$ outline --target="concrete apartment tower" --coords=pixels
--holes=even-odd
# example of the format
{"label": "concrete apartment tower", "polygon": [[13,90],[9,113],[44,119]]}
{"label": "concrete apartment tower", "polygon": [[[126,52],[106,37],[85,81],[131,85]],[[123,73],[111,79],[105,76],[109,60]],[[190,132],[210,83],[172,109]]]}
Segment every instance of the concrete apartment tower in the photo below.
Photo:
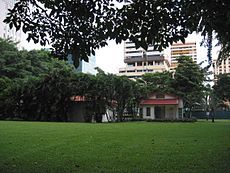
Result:
{"label": "concrete apartment tower", "polygon": [[170,49],[171,51],[171,69],[172,69],[176,68],[178,64],[177,59],[178,58],[181,56],[187,56],[192,57],[193,60],[196,64],[197,62],[197,47],[196,42],[186,42],[185,44],[181,43],[173,43]]}
{"label": "concrete apartment tower", "polygon": [[126,41],[124,44],[124,61],[126,65],[126,67],[122,68],[119,69],[119,74],[117,74],[121,76],[123,75],[127,76],[131,79],[140,78],[143,74],[148,73],[161,72],[169,70],[169,64],[168,60],[164,57],[164,53],[154,50],[153,46],[149,46],[148,50],[147,51],[141,48],[137,49],[136,50],[135,45],[134,43],[130,41]]}

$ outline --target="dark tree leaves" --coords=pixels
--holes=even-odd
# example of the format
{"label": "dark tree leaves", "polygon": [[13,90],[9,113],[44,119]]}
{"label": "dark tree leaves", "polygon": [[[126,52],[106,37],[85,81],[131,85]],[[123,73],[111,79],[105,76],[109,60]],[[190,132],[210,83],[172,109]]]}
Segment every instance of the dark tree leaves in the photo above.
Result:
{"label": "dark tree leaves", "polygon": [[200,1],[196,0],[159,0],[155,1],[141,0],[115,0],[119,3],[122,3],[122,7],[118,8],[113,4],[114,0],[99,0],[95,1],[87,0],[83,1],[55,0],[57,1],[49,0],[21,0],[15,4],[14,8],[10,10],[5,22],[9,24],[11,29],[14,26],[17,30],[22,28],[23,32],[28,33],[28,39],[45,46],[49,41],[53,46],[55,54],[65,59],[68,54],[72,54],[75,66],[77,66],[80,59],[88,60],[88,56],[94,53],[95,49],[105,46],[110,39],[115,40],[117,44],[125,40],[129,39],[135,43],[137,48],[141,47],[147,49],[149,44],[153,44],[155,49],[160,50],[167,47],[174,42],[180,41],[185,42],[185,38],[194,31],[199,32],[204,36],[204,41],[208,47],[209,62],[211,63],[211,56],[210,51],[212,47],[212,34],[215,33],[221,47],[220,56],[225,57],[229,56],[230,52],[230,0],[204,0]]}

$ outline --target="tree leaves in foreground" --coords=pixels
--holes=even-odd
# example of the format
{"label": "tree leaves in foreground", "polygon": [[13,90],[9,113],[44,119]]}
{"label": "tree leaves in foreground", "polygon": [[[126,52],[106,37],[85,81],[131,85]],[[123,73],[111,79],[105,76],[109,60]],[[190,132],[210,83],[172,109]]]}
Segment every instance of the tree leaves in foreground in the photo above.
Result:
{"label": "tree leaves in foreground", "polygon": [[[28,36],[28,41],[32,40],[37,43],[44,45],[50,42],[55,50],[55,54],[61,58],[66,58],[68,54],[72,54],[75,66],[78,66],[79,58],[88,61],[88,56],[95,54],[95,50],[106,45],[108,40],[115,40],[118,44],[123,40],[129,39],[135,43],[136,48],[142,47],[146,50],[149,44],[153,44],[156,50],[161,50],[167,47],[174,42],[180,41],[184,42],[186,37],[193,32],[201,32],[208,49],[208,53],[209,63],[211,63],[211,53],[213,34],[214,32],[222,48],[220,55],[226,58],[230,53],[230,21],[229,17],[230,5],[230,0],[176,0],[172,1],[168,0],[149,1],[145,0],[101,0],[93,1],[89,0],[81,1],[74,1],[64,0],[60,1],[42,0],[19,0],[9,12],[5,22],[9,24],[10,28],[15,27],[17,30],[22,29]],[[114,2],[120,6],[115,5]]]}

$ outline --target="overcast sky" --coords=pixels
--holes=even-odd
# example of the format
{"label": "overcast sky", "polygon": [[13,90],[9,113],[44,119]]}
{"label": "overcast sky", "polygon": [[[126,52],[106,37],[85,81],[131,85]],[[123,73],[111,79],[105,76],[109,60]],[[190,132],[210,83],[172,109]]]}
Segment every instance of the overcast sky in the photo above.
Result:
{"label": "overcast sky", "polygon": [[117,73],[119,72],[119,68],[124,67],[125,67],[124,60],[124,44],[122,43],[118,45],[113,41],[110,41],[108,45],[108,46],[102,48],[96,51],[96,63],[98,67],[99,67],[106,72],[111,73]]}
{"label": "overcast sky", "polygon": [[[124,60],[124,43],[122,43],[118,45],[113,41],[109,41],[108,46],[106,46],[96,51],[96,65],[106,72],[109,73],[115,73],[115,74],[119,72],[119,68],[125,67]],[[199,46],[202,39],[202,37],[200,36],[196,36],[196,34],[193,34],[186,39],[187,42],[194,41],[198,42],[197,43],[197,51],[198,63],[199,63],[204,60],[207,60],[207,50],[204,46]],[[43,48],[38,44],[36,45],[31,42],[29,43],[26,41],[22,43],[22,45],[26,45],[26,49],[38,49]],[[213,50],[213,59],[216,59],[218,54],[219,47],[214,47]],[[170,50],[168,49],[167,48],[166,53],[169,57],[170,55]],[[217,41],[215,41],[213,45],[215,45]]]}
{"label": "overcast sky", "polygon": [[[97,66],[99,67],[106,72],[113,73],[117,73],[119,72],[119,68],[124,67],[125,67],[124,60],[124,45],[123,43],[118,45],[113,41],[110,41],[108,46],[107,46],[96,51],[96,56]],[[207,60],[207,50],[204,46],[200,46],[201,40],[202,42],[202,37],[198,35],[194,34],[191,34],[186,40],[186,42],[192,42],[196,41],[197,45],[197,51],[198,63],[200,63],[202,61]],[[213,50],[213,59],[216,59],[218,55],[218,53],[219,47],[214,47]],[[165,51],[168,56],[170,56],[170,49],[168,49]],[[217,44],[215,40],[213,45]]]}

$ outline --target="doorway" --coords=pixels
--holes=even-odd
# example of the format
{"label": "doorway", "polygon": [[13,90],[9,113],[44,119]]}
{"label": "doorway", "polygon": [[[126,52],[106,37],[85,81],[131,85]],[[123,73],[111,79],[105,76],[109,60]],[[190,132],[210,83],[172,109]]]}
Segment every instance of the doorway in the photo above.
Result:
{"label": "doorway", "polygon": [[155,106],[154,112],[155,110],[154,114],[155,112],[155,118],[158,119],[164,119],[165,117],[165,106]]}

